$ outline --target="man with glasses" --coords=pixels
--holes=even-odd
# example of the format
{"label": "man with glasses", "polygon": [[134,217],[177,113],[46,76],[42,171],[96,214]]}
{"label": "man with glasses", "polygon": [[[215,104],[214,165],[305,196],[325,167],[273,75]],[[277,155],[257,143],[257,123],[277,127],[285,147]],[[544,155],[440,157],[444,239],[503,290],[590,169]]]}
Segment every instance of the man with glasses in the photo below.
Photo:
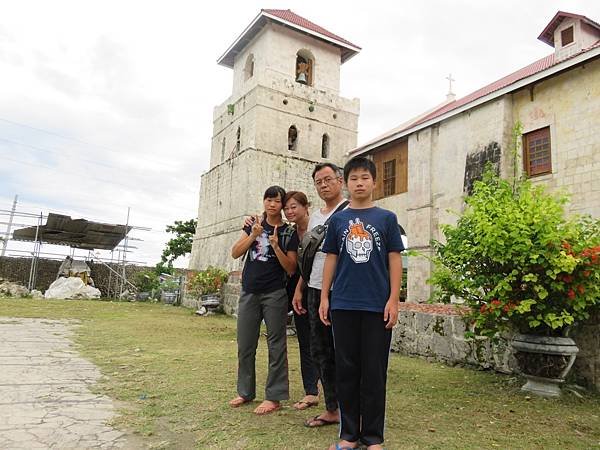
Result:
{"label": "man with glasses", "polygon": [[[304,314],[308,313],[311,333],[310,344],[313,361],[318,369],[323,391],[326,409],[323,413],[307,420],[305,426],[313,428],[327,425],[338,424],[340,419],[339,414],[335,382],[335,356],[334,352],[332,330],[321,322],[319,315],[319,310],[324,262],[326,255],[319,250],[315,255],[307,289],[307,310],[302,307],[302,298],[305,282],[301,279],[297,285],[293,300],[293,306],[297,314]],[[341,169],[332,163],[317,164],[312,174],[315,187],[320,198],[325,202],[325,206],[311,213],[307,230],[311,230],[316,226],[323,225],[345,200],[342,194],[343,179]]]}

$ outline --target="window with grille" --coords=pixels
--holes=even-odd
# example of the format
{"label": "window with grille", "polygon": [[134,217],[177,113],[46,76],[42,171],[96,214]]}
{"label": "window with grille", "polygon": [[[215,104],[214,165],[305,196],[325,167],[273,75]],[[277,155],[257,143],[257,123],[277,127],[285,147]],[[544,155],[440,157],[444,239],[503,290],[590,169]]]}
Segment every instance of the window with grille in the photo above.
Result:
{"label": "window with grille", "polygon": [[565,29],[561,31],[561,44],[563,47],[573,42],[574,41],[573,26],[570,27]]}
{"label": "window with grille", "polygon": [[524,146],[523,144],[525,170],[528,176],[535,176],[552,173],[551,155],[550,128],[546,127],[523,135]]}
{"label": "window with grille", "polygon": [[394,159],[384,162],[383,191],[384,196],[395,195],[396,166],[396,160]]}

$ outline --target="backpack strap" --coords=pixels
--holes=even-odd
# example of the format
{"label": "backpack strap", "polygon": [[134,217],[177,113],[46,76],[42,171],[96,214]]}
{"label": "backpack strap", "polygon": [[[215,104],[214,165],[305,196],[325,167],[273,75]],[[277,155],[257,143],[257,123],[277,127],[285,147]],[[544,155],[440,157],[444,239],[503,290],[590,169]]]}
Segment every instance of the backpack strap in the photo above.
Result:
{"label": "backpack strap", "polygon": [[346,208],[347,206],[350,202],[347,200],[346,200],[340,204],[335,210],[327,219],[324,224],[324,226],[327,226],[333,216],[334,215],[338,212]]}
{"label": "backpack strap", "polygon": [[295,226],[291,226],[289,223],[285,225],[286,227],[281,235],[281,239],[280,248],[285,252],[286,252],[288,243],[289,243],[293,234],[296,230]]}

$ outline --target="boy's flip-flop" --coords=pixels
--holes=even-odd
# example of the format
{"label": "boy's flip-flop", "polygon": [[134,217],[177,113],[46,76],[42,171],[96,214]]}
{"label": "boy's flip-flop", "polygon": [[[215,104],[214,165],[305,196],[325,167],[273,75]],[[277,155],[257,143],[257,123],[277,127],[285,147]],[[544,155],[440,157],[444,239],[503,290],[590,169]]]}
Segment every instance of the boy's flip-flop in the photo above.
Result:
{"label": "boy's flip-flop", "polygon": [[331,425],[335,425],[339,424],[339,421],[331,421],[326,419],[320,418],[319,415],[307,420],[304,422],[304,426],[310,428],[314,428],[326,426]]}
{"label": "boy's flip-flop", "polygon": [[335,450],[356,450],[362,447],[354,447],[342,446],[338,443],[337,442],[333,448]]}

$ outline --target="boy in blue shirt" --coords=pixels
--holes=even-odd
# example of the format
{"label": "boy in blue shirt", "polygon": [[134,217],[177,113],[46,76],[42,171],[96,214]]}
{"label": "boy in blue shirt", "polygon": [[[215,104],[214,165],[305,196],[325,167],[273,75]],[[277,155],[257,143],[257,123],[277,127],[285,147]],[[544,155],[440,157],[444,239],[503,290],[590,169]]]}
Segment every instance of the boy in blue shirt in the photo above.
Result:
{"label": "boy in blue shirt", "polygon": [[356,448],[363,444],[370,450],[382,448],[384,429],[387,370],[392,328],[397,322],[402,273],[401,253],[404,249],[395,213],[375,206],[372,199],[376,177],[375,163],[361,156],[352,159],[344,166],[344,180],[350,195],[350,204],[347,209],[336,214],[330,221],[322,251],[327,253],[324,269],[319,314],[322,322],[327,325],[333,324],[336,364],[337,392],[341,416],[340,442],[330,447],[331,450]]}

